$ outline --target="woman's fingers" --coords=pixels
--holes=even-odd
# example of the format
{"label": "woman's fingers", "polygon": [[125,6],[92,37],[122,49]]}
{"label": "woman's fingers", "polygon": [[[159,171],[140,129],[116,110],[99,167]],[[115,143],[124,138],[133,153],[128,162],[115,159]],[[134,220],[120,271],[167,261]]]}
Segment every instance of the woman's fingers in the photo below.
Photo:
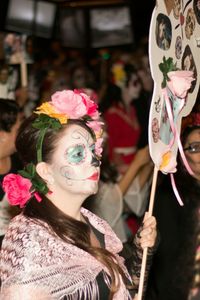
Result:
{"label": "woman's fingers", "polygon": [[143,228],[140,234],[140,244],[143,249],[147,247],[153,247],[155,244],[156,238],[157,236],[156,221],[155,217],[151,216],[149,218],[149,214],[147,213],[146,212],[143,223]]}

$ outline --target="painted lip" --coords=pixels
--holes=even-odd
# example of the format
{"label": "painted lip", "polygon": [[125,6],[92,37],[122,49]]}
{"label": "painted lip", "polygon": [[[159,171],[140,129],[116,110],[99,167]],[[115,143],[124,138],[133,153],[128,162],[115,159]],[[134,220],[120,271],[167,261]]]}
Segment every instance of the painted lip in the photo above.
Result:
{"label": "painted lip", "polygon": [[94,180],[95,181],[99,179],[99,174],[100,173],[96,172],[94,173],[89,177],[86,179]]}

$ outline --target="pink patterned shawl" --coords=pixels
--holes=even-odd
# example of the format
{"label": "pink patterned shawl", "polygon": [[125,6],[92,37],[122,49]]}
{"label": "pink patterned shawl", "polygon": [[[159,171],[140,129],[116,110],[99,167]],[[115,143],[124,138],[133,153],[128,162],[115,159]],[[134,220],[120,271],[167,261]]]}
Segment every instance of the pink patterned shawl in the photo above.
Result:
{"label": "pink patterned shawl", "polygon": [[[52,233],[51,229],[46,224],[41,225],[41,221],[31,219],[26,217],[21,214],[14,218],[11,223],[4,239],[0,256],[0,275],[2,282],[1,299],[8,300],[31,300],[35,299],[39,300],[62,299],[99,299],[98,285],[96,279],[97,275],[102,272],[106,284],[109,286],[109,274],[105,266],[98,261],[88,253],[73,245],[66,243]],[[113,232],[109,225],[104,221],[84,208],[81,209],[83,216],[87,217],[91,225],[104,235],[106,249],[115,254],[116,259],[128,278],[130,278],[123,262],[123,258],[117,254],[122,250],[122,243]],[[114,300],[120,300],[131,299],[130,295],[121,279],[120,289],[114,296]]]}

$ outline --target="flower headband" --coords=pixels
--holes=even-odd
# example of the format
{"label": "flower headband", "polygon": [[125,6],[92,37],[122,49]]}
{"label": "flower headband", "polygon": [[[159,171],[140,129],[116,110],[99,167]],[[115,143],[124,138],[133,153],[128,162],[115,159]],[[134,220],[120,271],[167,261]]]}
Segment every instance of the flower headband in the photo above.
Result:
{"label": "flower headband", "polygon": [[[54,93],[51,98],[51,101],[42,103],[42,105],[38,107],[34,113],[38,115],[32,124],[33,127],[40,130],[36,146],[37,154],[37,161],[38,163],[42,161],[42,146],[45,135],[48,129],[58,130],[71,119],[78,120],[82,120],[92,131],[95,141],[95,150],[96,156],[100,159],[102,152],[102,144],[103,140],[101,137],[103,132],[102,128],[103,122],[99,122],[99,113],[97,104],[91,100],[89,96],[82,92],[77,90],[65,90]],[[23,207],[33,194],[38,202],[42,201],[39,194],[47,194],[49,190],[46,184],[37,173],[35,165],[33,163],[29,163],[23,170],[17,172],[20,174],[9,174],[3,178],[3,188],[7,194],[8,200],[11,205],[19,205]]]}
{"label": "flower headband", "polygon": [[120,87],[121,88],[123,88],[125,86],[126,78],[127,80],[126,75],[126,73],[124,69],[124,63],[122,62],[118,62],[114,64],[111,69],[113,77],[112,79],[113,83]]}

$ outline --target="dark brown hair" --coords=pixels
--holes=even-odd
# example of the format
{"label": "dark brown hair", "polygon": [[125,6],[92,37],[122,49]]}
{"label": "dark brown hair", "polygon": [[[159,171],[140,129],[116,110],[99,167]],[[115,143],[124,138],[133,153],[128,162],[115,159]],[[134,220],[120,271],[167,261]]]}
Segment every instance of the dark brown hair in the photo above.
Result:
{"label": "dark brown hair", "polygon": [[[108,250],[92,246],[90,240],[90,229],[89,225],[79,221],[67,215],[60,210],[42,194],[42,200],[39,204],[35,199],[30,199],[23,211],[24,215],[37,220],[42,220],[50,226],[56,235],[66,242],[75,245],[80,248],[89,253],[108,268],[111,278],[111,287],[110,298],[112,298],[114,293],[119,289],[119,273],[125,281],[125,274],[114,260],[114,255],[108,251]],[[25,120],[21,127],[20,127],[16,141],[16,148],[24,164],[32,162],[37,164],[36,145],[39,133],[39,130],[32,127],[32,122],[35,120],[36,116],[32,116]],[[51,162],[52,156],[57,143],[64,133],[66,126],[74,123],[86,128],[91,134],[91,130],[82,122],[78,120],[69,120],[67,125],[62,126],[62,127],[59,131],[48,129],[45,135],[42,148],[42,153],[43,161],[47,162]]]}
{"label": "dark brown hair", "polygon": [[5,132],[10,132],[12,127],[15,125],[19,111],[19,107],[17,103],[13,100],[5,99],[1,99],[0,97],[0,130],[7,131]]}

